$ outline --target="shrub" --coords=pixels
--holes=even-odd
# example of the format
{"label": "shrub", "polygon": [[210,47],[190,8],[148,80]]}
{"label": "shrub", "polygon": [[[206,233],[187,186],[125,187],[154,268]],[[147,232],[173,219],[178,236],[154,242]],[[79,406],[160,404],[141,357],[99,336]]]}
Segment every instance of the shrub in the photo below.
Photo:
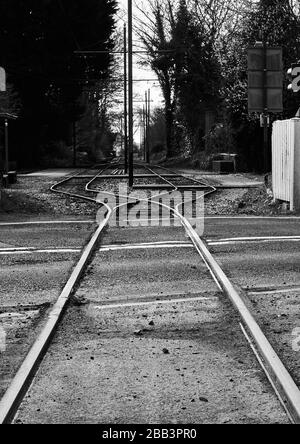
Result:
{"label": "shrub", "polygon": [[214,125],[214,126],[208,134],[208,135],[204,137],[205,145],[205,150],[207,154],[224,153],[235,153],[236,149],[234,140],[233,129],[230,123],[225,121],[225,122]]}

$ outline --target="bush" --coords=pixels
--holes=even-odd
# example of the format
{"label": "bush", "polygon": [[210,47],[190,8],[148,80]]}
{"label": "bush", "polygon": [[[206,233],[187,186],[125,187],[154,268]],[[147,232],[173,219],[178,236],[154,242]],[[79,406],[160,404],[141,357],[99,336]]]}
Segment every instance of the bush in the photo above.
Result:
{"label": "bush", "polygon": [[41,158],[40,163],[42,167],[63,167],[71,165],[73,161],[73,149],[69,147],[62,141],[54,141],[49,143],[42,148]]}
{"label": "bush", "polygon": [[193,156],[192,161],[192,165],[194,168],[198,168],[202,170],[208,170],[212,169],[212,162],[214,158],[217,153],[227,153],[236,154],[236,147],[233,128],[229,122],[226,121],[222,123],[215,124],[208,134],[202,138],[205,144],[205,148],[203,151],[199,151]]}
{"label": "bush", "polygon": [[236,153],[236,148],[235,144],[234,139],[233,129],[230,123],[225,121],[225,122],[217,124],[212,128],[208,135],[204,137],[205,145],[205,150],[207,154],[226,153]]}
{"label": "bush", "polygon": [[166,156],[166,148],[163,143],[157,143],[151,147],[151,155],[152,161],[159,162],[165,160]]}
{"label": "bush", "polygon": [[166,151],[166,149],[163,143],[159,143],[155,144],[155,145],[151,147],[151,153],[154,155],[160,154],[164,154]]}

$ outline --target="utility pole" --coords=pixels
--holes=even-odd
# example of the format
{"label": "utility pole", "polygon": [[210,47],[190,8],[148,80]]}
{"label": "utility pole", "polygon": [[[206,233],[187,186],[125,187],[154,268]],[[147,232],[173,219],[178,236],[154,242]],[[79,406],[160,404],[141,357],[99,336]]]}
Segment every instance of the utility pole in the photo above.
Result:
{"label": "utility pole", "polygon": [[147,163],[150,163],[150,128],[151,110],[151,92],[149,88],[148,91],[148,102],[147,119],[148,134],[147,138],[148,140],[147,151]]}
{"label": "utility pole", "polygon": [[123,149],[123,119],[121,115],[120,122],[120,127],[121,141],[120,139],[121,145],[121,152]]}
{"label": "utility pole", "polygon": [[281,113],[283,110],[283,91],[282,87],[283,79],[283,70],[282,47],[268,47],[266,37],[261,30],[258,40],[253,47],[248,47],[248,113],[260,113],[263,141],[262,152],[259,158],[261,167],[264,172],[269,173],[271,156],[269,131],[270,121],[270,113]]}
{"label": "utility pole", "polygon": [[128,171],[128,120],[127,99],[127,28],[125,23],[124,25],[124,150],[125,164],[124,166],[125,172],[126,175]]}
{"label": "utility pole", "polygon": [[149,144],[148,137],[149,133],[148,128],[148,98],[147,91],[145,91],[145,160],[148,164],[148,158]]}
{"label": "utility pole", "polygon": [[151,93],[149,88],[145,93],[145,129],[146,127],[145,134],[146,145],[145,152],[145,159],[147,163],[150,163],[150,126],[151,110],[150,105],[151,107]]}
{"label": "utility pole", "polygon": [[77,162],[76,147],[77,143],[76,124],[75,118],[73,121],[73,167],[75,167],[77,166]]}
{"label": "utility pole", "polygon": [[268,173],[269,165],[269,145],[268,122],[268,103],[267,90],[268,92],[267,85],[267,49],[265,37],[262,31],[263,51],[264,68],[263,75],[263,105],[264,109],[263,116],[263,140],[264,162],[264,172]]}
{"label": "utility pole", "polygon": [[9,158],[8,141],[8,118],[5,118],[5,154],[5,173],[7,176],[8,178],[9,166]]}
{"label": "utility pole", "polygon": [[143,158],[144,158],[143,143],[143,128],[142,130],[143,126],[143,110],[140,117],[140,151],[142,151],[143,153]]}
{"label": "utility pole", "polygon": [[143,106],[143,134],[144,138],[143,142],[144,146],[144,160],[146,163],[146,136],[147,138],[146,133],[146,109],[144,104]]}
{"label": "utility pole", "polygon": [[132,187],[134,182],[133,159],[133,21],[132,0],[128,0],[128,80],[129,84],[128,88],[129,102],[128,112],[129,116],[129,174],[129,187]]}

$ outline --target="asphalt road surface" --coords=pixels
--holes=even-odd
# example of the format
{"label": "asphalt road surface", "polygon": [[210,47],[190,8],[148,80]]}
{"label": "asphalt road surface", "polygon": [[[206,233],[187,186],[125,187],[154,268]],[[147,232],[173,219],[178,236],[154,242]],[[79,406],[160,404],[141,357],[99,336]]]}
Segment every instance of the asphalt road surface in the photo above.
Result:
{"label": "asphalt road surface", "polygon": [[[241,332],[238,319],[228,301],[219,291],[208,271],[180,228],[117,229],[112,227],[104,235],[99,249],[76,294],[78,302],[71,305],[38,373],[35,383],[22,403],[16,422],[33,423],[107,423],[286,423],[287,418]],[[230,278],[243,289],[264,330],[280,353],[296,380],[299,373],[299,353],[292,348],[292,331],[299,324],[296,286],[300,287],[299,268],[299,218],[217,218],[206,219],[204,235],[212,252]],[[29,247],[32,229],[34,247],[80,249],[91,231],[92,225],[65,227],[46,227],[47,236],[44,227],[22,227],[22,235],[14,237],[14,228],[0,227],[1,242],[11,245],[14,238],[19,240],[13,244]],[[58,253],[63,255],[59,261],[56,255],[47,256],[46,266],[55,285],[59,286],[64,274],[76,259],[76,253]],[[20,265],[14,285],[20,295],[25,281]],[[283,288],[289,292],[265,294],[261,292]],[[295,239],[265,239],[291,236]],[[47,284],[43,283],[44,292],[48,293]],[[36,283],[41,282],[37,273]]]}
{"label": "asphalt road surface", "polygon": [[[94,223],[84,224],[80,223],[72,224],[36,224],[0,225],[0,352],[1,356],[0,365],[0,397],[4,392],[41,328],[48,310],[58,298],[62,288],[79,256],[81,249],[90,236],[94,229]],[[64,251],[67,246],[68,251]]]}

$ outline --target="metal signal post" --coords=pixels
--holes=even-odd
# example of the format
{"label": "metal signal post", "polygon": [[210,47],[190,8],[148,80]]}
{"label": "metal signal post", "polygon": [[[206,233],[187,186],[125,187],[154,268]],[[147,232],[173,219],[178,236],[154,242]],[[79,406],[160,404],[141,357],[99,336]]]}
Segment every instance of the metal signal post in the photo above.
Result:
{"label": "metal signal post", "polygon": [[265,38],[262,34],[262,41],[256,42],[255,46],[248,49],[248,110],[249,114],[255,112],[261,114],[261,118],[263,129],[263,149],[264,171],[268,173],[270,166],[269,131],[269,127],[268,122],[270,113],[279,113],[283,111],[283,70],[282,47],[268,47]]}

